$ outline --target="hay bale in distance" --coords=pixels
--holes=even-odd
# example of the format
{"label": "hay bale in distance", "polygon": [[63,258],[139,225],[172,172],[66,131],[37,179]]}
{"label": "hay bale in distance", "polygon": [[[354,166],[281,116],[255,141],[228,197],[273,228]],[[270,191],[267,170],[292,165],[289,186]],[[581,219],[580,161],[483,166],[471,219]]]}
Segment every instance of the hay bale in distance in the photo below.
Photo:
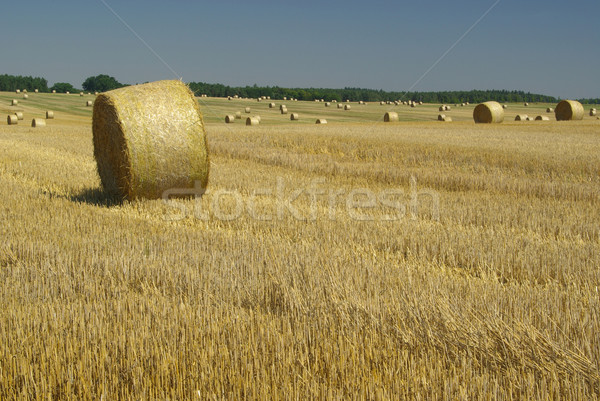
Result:
{"label": "hay bale in distance", "polygon": [[384,115],[384,122],[394,122],[399,121],[399,117],[397,113],[395,112],[386,112]]}
{"label": "hay bale in distance", "polygon": [[86,107],[91,107],[93,104],[93,102],[88,100],[87,102],[86,100]]}
{"label": "hay bale in distance", "polygon": [[7,124],[10,125],[17,125],[18,123],[18,119],[17,115],[13,114],[7,116]]}
{"label": "hay bale in distance", "polygon": [[259,125],[260,121],[256,116],[254,117],[247,117],[246,120],[246,126],[252,126]]}
{"label": "hay bale in distance", "polygon": [[503,109],[507,109],[508,106],[505,104],[502,105]]}
{"label": "hay bale in distance", "polygon": [[27,94],[23,94],[23,99],[28,99],[28,95]]}
{"label": "hay bale in distance", "polygon": [[202,115],[193,93],[183,82],[176,80],[167,80],[120,88],[99,94],[94,104],[92,127],[93,131],[94,154],[104,191],[129,199],[140,198],[160,198],[166,190],[177,188],[205,188],[208,180],[209,164],[205,129]]}
{"label": "hay bale in distance", "polygon": [[536,119],[533,117],[527,116],[526,119],[526,121],[533,121]]}
{"label": "hay bale in distance", "polygon": [[32,119],[31,127],[35,127],[34,128],[38,127],[42,127],[46,126],[46,120],[41,118],[36,118]]}
{"label": "hay bale in distance", "polygon": [[84,92],[80,92],[80,97],[83,97],[84,96]]}
{"label": "hay bale in distance", "polygon": [[445,106],[443,105],[439,107],[439,110],[440,112],[445,111]]}
{"label": "hay bale in distance", "polygon": [[582,120],[584,113],[584,109],[581,103],[577,101],[571,100],[563,100],[556,105],[555,112],[555,116],[557,121]]}
{"label": "hay bale in distance", "polygon": [[239,111],[235,113],[235,118],[237,119],[241,119],[242,117],[241,112]]}
{"label": "hay bale in distance", "polygon": [[55,94],[56,92],[56,90],[52,90],[52,93]]}
{"label": "hay bale in distance", "polygon": [[545,116],[538,115],[535,119],[537,121],[548,121],[550,120],[549,117]]}
{"label": "hay bale in distance", "polygon": [[529,106],[529,105],[526,101],[524,104],[525,107]]}
{"label": "hay bale in distance", "polygon": [[526,115],[518,115],[515,117],[515,121],[524,121],[529,117]]}
{"label": "hay bale in distance", "polygon": [[286,106],[282,106],[284,107],[280,108],[280,113],[283,114],[287,114],[288,112],[287,108]]}
{"label": "hay bale in distance", "polygon": [[20,89],[16,89],[16,91],[14,91],[18,94],[22,92],[21,91]]}
{"label": "hay bale in distance", "polygon": [[251,108],[250,107],[246,107],[245,109],[245,113],[250,113],[251,112]]}
{"label": "hay bale in distance", "polygon": [[326,102],[325,105],[325,107],[330,107],[331,103],[332,102]]}
{"label": "hay bale in distance", "polygon": [[504,110],[501,105],[497,102],[493,101],[489,101],[480,104],[475,107],[473,113],[473,118],[476,123],[501,123],[504,119]]}
{"label": "hay bale in distance", "polygon": [[595,109],[590,109],[589,114],[591,116],[596,116],[597,112]]}
{"label": "hay bale in distance", "polygon": [[290,120],[295,121],[299,120],[299,114],[297,113],[291,113],[290,116]]}
{"label": "hay bale in distance", "polygon": [[327,124],[327,120],[325,119],[317,119],[315,123],[318,124]]}
{"label": "hay bale in distance", "polygon": [[24,118],[23,112],[15,112],[14,114],[16,115],[18,120],[23,120]]}
{"label": "hay bale in distance", "polygon": [[452,122],[452,118],[449,116],[444,116],[444,117],[442,121],[447,122]]}
{"label": "hay bale in distance", "polygon": [[440,121],[444,121],[446,117],[446,115],[444,114],[439,114],[437,120]]}
{"label": "hay bale in distance", "polygon": [[276,104],[272,102],[270,103],[269,104],[269,108],[273,108],[277,105]]}
{"label": "hay bale in distance", "polygon": [[225,118],[225,122],[228,123],[233,123],[235,119],[235,116],[233,115],[226,115]]}
{"label": "hay bale in distance", "polygon": [[54,119],[54,112],[52,111],[46,111],[46,119]]}
{"label": "hay bale in distance", "polygon": [[260,115],[256,115],[252,117],[256,118],[259,122],[261,122],[261,118]]}
{"label": "hay bale in distance", "polygon": [[550,107],[549,106],[546,110],[547,113],[551,113],[554,112],[554,109]]}
{"label": "hay bale in distance", "polygon": [[344,105],[344,110],[351,110],[351,105],[347,104]]}
{"label": "hay bale in distance", "polygon": [[18,100],[14,99],[13,99],[11,103],[11,105],[16,106],[14,105],[18,105]]}
{"label": "hay bale in distance", "polygon": [[34,89],[34,93],[38,93],[40,91],[38,89]]}
{"label": "hay bale in distance", "polygon": [[337,106],[338,110],[339,109],[343,108],[343,104],[339,103]]}

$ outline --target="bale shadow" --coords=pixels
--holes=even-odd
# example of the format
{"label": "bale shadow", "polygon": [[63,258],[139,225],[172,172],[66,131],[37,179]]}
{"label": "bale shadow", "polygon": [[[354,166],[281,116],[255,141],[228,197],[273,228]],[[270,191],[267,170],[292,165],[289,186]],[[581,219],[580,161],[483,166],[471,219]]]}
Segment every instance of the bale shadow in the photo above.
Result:
{"label": "bale shadow", "polygon": [[70,196],[71,201],[80,203],[84,203],[95,206],[106,207],[110,207],[122,205],[124,200],[116,195],[108,193],[101,187],[94,188],[87,188],[78,194]]}

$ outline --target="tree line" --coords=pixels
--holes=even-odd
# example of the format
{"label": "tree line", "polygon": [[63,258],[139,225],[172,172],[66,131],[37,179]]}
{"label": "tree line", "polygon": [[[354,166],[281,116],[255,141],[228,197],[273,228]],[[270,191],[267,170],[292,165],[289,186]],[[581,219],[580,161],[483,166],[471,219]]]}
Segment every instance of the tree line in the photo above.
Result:
{"label": "tree line", "polygon": [[[242,87],[228,86],[219,83],[213,84],[201,82],[190,82],[189,86],[196,95],[205,94],[212,97],[224,97],[237,95],[241,97],[254,98],[262,96],[268,96],[272,99],[295,98],[299,100],[312,101],[316,99],[335,100],[339,102],[347,100],[373,102],[403,100],[422,101],[426,103],[453,104],[466,102],[477,103],[492,100],[500,102],[532,102],[554,103],[560,100],[555,97],[521,91],[495,90],[405,92],[346,87],[342,89],[320,88],[285,88],[277,86],[246,86]],[[5,75],[0,75],[0,91],[14,91],[18,89],[32,91],[36,89],[40,92],[50,92],[54,90],[59,93],[86,91],[91,92],[102,92],[122,87],[127,85],[119,82],[113,77],[103,74],[86,78],[79,89],[75,88],[71,83],[58,82],[49,88],[47,79],[40,77]],[[600,104],[600,98],[578,99],[582,104]]]}

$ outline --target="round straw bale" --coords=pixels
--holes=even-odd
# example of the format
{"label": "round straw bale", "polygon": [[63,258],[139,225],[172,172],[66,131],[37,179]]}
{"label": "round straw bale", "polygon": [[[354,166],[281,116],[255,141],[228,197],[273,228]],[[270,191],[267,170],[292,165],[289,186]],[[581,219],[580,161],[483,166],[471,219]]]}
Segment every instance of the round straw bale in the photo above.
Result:
{"label": "round straw bale", "polygon": [[595,109],[592,109],[589,111],[589,115],[592,116],[596,116],[597,112]]}
{"label": "round straw bale", "polygon": [[493,101],[489,101],[480,104],[474,108],[473,115],[474,121],[477,123],[501,123],[504,119],[504,111],[502,107],[498,102]]}
{"label": "round straw bale", "polygon": [[270,96],[266,96],[266,99],[269,100],[272,98]]}
{"label": "round straw bale", "polygon": [[34,92],[37,93],[40,91],[37,89],[35,89]]}
{"label": "round straw bale", "polygon": [[518,115],[515,117],[515,121],[523,121],[527,120],[528,116],[526,115]]}
{"label": "round straw bale", "polygon": [[444,116],[444,117],[442,121],[447,122],[452,122],[452,118],[449,116]]}
{"label": "round straw bale", "polygon": [[27,94],[23,94],[23,99],[28,99],[28,95]]}
{"label": "round straw bale", "polygon": [[439,107],[439,111],[442,112],[440,111],[445,111],[446,110],[444,105],[443,105]]}
{"label": "round straw bale", "polygon": [[70,92],[68,91],[66,91],[66,94],[70,94]]}
{"label": "round straw bale", "polygon": [[269,104],[269,108],[273,108],[277,105],[276,104],[272,102],[270,103]]}
{"label": "round straw bale", "polygon": [[283,100],[287,100],[287,97],[285,96],[284,95]]}
{"label": "round straw bale", "polygon": [[439,120],[437,121],[444,121],[446,117],[446,115],[444,114],[439,114],[437,119]]}
{"label": "round straw bale", "polygon": [[527,116],[526,119],[526,121],[533,121],[536,119],[533,117]]}
{"label": "round straw bale", "polygon": [[88,100],[87,102],[86,100],[86,105],[87,107],[91,107],[93,104],[93,102]]}
{"label": "round straw bale", "polygon": [[506,109],[508,106],[505,104],[502,105],[503,109]]}
{"label": "round straw bale", "polygon": [[351,110],[351,105],[347,104],[344,106],[344,110]]}
{"label": "round straw bale", "polygon": [[251,112],[251,108],[250,107],[246,107],[245,109],[245,113],[250,113]]}
{"label": "round straw bale", "polygon": [[416,105],[413,101],[413,103],[411,103],[411,107],[413,108],[417,106]]}
{"label": "round straw bale", "polygon": [[279,108],[280,110],[280,111],[288,108],[287,107],[287,106],[283,104],[281,104]]}
{"label": "round straw bale", "polygon": [[46,111],[46,119],[54,119],[54,112],[52,111]]}
{"label": "round straw bale", "polygon": [[235,116],[233,115],[226,115],[225,118],[225,122],[228,123],[233,123],[235,119]]}
{"label": "round straw bale", "polygon": [[84,92],[80,92],[80,97],[83,97],[84,96]]}
{"label": "round straw bale", "polygon": [[327,124],[327,120],[325,119],[317,119],[315,123],[318,124]]}
{"label": "round straw bale", "polygon": [[470,104],[467,100],[467,102],[465,102],[465,105],[469,105]]}
{"label": "round straw bale", "polygon": [[94,105],[92,126],[93,132],[94,154],[102,184],[106,191],[128,199],[141,198],[160,198],[165,190],[177,188],[205,188],[208,180],[209,164],[205,130],[202,115],[193,93],[183,82],[175,80],[167,80],[125,87],[102,93],[97,98]]}
{"label": "round straw bale", "polygon": [[263,100],[261,98],[257,98],[257,102],[261,102]]}
{"label": "round straw bale", "polygon": [[551,113],[554,112],[554,109],[550,107],[549,106],[546,110],[547,113]]}
{"label": "round straw bale", "polygon": [[359,101],[360,106],[361,105],[364,105],[364,101],[360,100],[362,101]]}
{"label": "round straw bale", "polygon": [[14,105],[18,105],[18,100],[14,99],[13,99],[11,103],[11,105],[16,106]]}
{"label": "round straw bale", "polygon": [[380,105],[385,105],[385,102],[384,101],[380,101]]}
{"label": "round straw bale", "polygon": [[325,105],[325,107],[330,107],[331,103],[330,102],[326,102]]}
{"label": "round straw bale", "polygon": [[451,110],[451,106],[447,105],[445,107],[445,111],[450,111]]}
{"label": "round straw bale", "polygon": [[283,106],[285,107],[280,108],[280,113],[283,114],[287,114],[288,112],[287,107]]}
{"label": "round straw bale", "polygon": [[246,120],[246,125],[249,126],[259,125],[260,121],[256,116],[254,117],[247,117]]}
{"label": "round straw bale", "polygon": [[290,120],[295,121],[299,120],[299,114],[297,113],[291,113],[290,116]]}
{"label": "round straw bale", "polygon": [[260,115],[256,115],[252,117],[256,118],[260,123],[261,119]]}
{"label": "round straw bale", "polygon": [[32,121],[31,126],[34,127],[42,127],[46,126],[46,120],[41,118],[33,118]]}
{"label": "round straw bale", "polygon": [[399,118],[397,113],[395,112],[386,112],[384,115],[384,122],[392,122],[399,121]]}
{"label": "round straw bale", "polygon": [[339,109],[343,108],[343,103],[342,105],[341,103],[337,105],[338,110]]}
{"label": "round straw bale", "polygon": [[21,90],[20,89],[16,89],[16,92],[17,94],[21,92]]}
{"label": "round straw bale", "polygon": [[526,101],[524,104],[525,107],[529,106],[529,105]]}
{"label": "round straw bale", "polygon": [[334,99],[330,102],[335,103],[337,103],[337,101],[338,100]]}
{"label": "round straw bale", "polygon": [[235,113],[235,118],[237,119],[241,119],[242,117],[241,112],[239,111]]}
{"label": "round straw bale", "polygon": [[418,103],[419,105],[423,105],[423,101],[419,101]]}
{"label": "round straw bale", "polygon": [[7,116],[7,124],[10,125],[17,125],[18,123],[18,119],[17,115],[13,114]]}
{"label": "round straw bale", "polygon": [[537,121],[549,121],[549,117],[545,116],[538,115],[535,119]]}
{"label": "round straw bale", "polygon": [[577,101],[571,100],[564,100],[558,103],[555,109],[555,116],[557,121],[576,120],[582,120],[584,113],[584,109],[581,103]]}
{"label": "round straw bale", "polygon": [[97,90],[95,93],[94,91],[94,95],[97,96],[98,94]]}
{"label": "round straw bale", "polygon": [[56,92],[56,90],[52,90],[52,93],[55,94]]}
{"label": "round straw bale", "polygon": [[23,112],[15,112],[14,114],[16,115],[18,120],[22,120],[24,119]]}

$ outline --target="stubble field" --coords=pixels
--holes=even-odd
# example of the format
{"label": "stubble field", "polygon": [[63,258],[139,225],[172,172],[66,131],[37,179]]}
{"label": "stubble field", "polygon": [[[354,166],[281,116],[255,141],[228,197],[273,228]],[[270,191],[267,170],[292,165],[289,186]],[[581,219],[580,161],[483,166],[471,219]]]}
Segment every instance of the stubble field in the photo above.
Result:
{"label": "stubble field", "polygon": [[[0,400],[198,399],[437,399],[441,400],[504,399],[600,399],[600,122],[593,116],[577,122],[556,122],[544,104],[508,105],[504,124],[474,125],[471,116],[474,105],[451,108],[452,123],[436,122],[439,105],[401,106],[353,103],[350,111],[311,102],[274,101],[301,115],[296,123],[268,106],[268,101],[199,99],[207,125],[211,167],[208,192],[200,199],[115,201],[102,193],[93,158],[90,96],[34,94],[17,106],[8,106],[16,94],[0,93],[0,348]],[[43,128],[29,128],[31,117],[42,117],[48,108],[57,116]],[[513,122],[515,114],[549,115],[552,122]],[[27,117],[16,126],[7,126],[5,116],[19,108]],[[384,112],[398,111],[401,123],[382,123]],[[225,125],[223,117],[241,110],[243,119]],[[244,126],[245,117],[260,114],[260,126]],[[315,118],[327,118],[328,125],[314,125]]]}

